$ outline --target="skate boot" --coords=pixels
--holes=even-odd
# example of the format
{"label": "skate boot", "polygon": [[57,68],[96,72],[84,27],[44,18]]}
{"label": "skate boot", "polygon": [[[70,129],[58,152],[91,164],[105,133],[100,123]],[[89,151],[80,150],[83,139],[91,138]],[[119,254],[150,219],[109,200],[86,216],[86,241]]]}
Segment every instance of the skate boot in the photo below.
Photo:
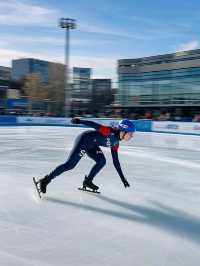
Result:
{"label": "skate boot", "polygon": [[51,180],[47,174],[44,178],[40,179],[38,183],[39,183],[39,187],[41,192],[44,193],[46,193],[46,189],[47,185],[51,182]]}
{"label": "skate boot", "polygon": [[100,188],[91,182],[93,181],[86,176],[85,177],[85,178],[83,182],[83,189],[86,188],[84,189],[89,188],[93,190],[96,191]]}

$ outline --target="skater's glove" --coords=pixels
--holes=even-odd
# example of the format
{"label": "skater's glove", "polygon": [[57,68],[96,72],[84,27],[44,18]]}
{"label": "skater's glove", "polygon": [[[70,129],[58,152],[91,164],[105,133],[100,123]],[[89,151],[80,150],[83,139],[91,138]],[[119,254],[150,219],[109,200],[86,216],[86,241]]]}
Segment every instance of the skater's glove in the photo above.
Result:
{"label": "skater's glove", "polygon": [[122,181],[124,185],[125,189],[127,187],[130,187],[130,185],[126,179],[124,178],[123,177]]}
{"label": "skater's glove", "polygon": [[71,122],[74,124],[80,124],[80,118],[75,117],[73,118],[72,118]]}

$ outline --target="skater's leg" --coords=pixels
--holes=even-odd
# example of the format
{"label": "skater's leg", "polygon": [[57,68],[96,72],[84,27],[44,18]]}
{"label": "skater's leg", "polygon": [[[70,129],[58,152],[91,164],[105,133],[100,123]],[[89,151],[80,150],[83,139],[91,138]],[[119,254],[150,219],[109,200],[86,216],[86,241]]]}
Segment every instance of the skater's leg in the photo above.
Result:
{"label": "skater's leg", "polygon": [[39,184],[40,190],[41,192],[46,193],[46,188],[47,186],[51,181],[53,179],[64,172],[69,170],[75,167],[76,165],[80,160],[86,152],[85,143],[84,138],[83,140],[82,135],[80,135],[76,140],[73,148],[71,152],[67,161],[63,164],[62,164],[53,170],[50,174],[39,180]]}
{"label": "skater's leg", "polygon": [[88,179],[92,181],[93,179],[104,166],[106,164],[106,160],[104,155],[101,149],[97,146],[96,147],[88,151],[87,152],[88,156],[93,159],[96,163],[95,164],[91,170],[88,176],[87,177]]}
{"label": "skater's leg", "polygon": [[50,179],[52,179],[56,177],[66,171],[73,169],[77,164],[83,156],[85,153],[85,148],[84,150],[83,145],[79,145],[74,148],[69,156],[68,160],[63,164],[60,165],[56,168],[48,175]]}
{"label": "skater's leg", "polygon": [[74,152],[70,154],[70,155],[67,161],[63,164],[54,169],[50,174],[45,176],[44,178],[40,179],[39,184],[40,182],[40,188],[41,192],[46,193],[46,188],[47,186],[51,181],[53,179],[57,176],[64,172],[69,170],[75,167],[75,166],[79,161],[81,158],[81,157],[77,151],[78,150],[74,150]]}
{"label": "skater's leg", "polygon": [[48,176],[48,177],[50,180],[56,177],[66,171],[73,169],[77,164],[86,152],[85,143],[84,139],[82,135],[79,135],[76,139],[74,145],[74,146],[69,155],[68,159],[65,163],[60,165],[53,170]]}

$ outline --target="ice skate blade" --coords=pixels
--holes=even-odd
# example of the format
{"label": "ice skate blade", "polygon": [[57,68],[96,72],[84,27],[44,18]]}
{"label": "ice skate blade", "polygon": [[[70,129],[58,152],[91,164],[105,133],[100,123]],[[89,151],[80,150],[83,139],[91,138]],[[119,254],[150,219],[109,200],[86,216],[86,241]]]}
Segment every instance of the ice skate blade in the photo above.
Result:
{"label": "ice skate blade", "polygon": [[35,177],[33,177],[33,181],[37,192],[39,197],[40,199],[41,197],[41,192],[38,187],[38,181],[36,181]]}
{"label": "ice skate blade", "polygon": [[100,192],[96,190],[91,190],[87,188],[81,187],[79,187],[78,190],[79,190],[92,193],[96,194],[100,194]]}

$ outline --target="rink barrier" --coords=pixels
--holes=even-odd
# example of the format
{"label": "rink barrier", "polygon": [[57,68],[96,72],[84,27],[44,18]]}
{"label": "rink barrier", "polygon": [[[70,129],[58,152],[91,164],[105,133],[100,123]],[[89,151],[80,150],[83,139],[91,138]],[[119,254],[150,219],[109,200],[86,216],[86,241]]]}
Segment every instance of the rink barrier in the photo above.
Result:
{"label": "rink barrier", "polygon": [[[200,135],[200,123],[192,122],[180,122],[162,121],[140,120],[133,120],[136,126],[136,130],[142,132],[147,132],[170,133],[177,134],[192,135]],[[7,125],[14,126],[51,126],[86,127],[83,125],[75,125],[71,123],[71,118],[47,117],[42,117],[20,116],[0,116],[0,126],[9,126]],[[115,119],[105,118],[82,118],[84,119],[96,121],[96,122],[111,126],[117,126],[119,120]]]}
{"label": "rink barrier", "polygon": [[163,122],[152,121],[152,132],[165,133],[181,134],[188,135],[200,135],[200,123],[198,122],[180,122],[162,121]]}
{"label": "rink barrier", "polygon": [[[21,116],[15,116],[17,117],[11,116],[0,116],[0,125],[22,126],[68,126],[83,127],[87,127],[83,125],[75,125],[71,123],[71,118],[65,118],[45,117],[41,117]],[[149,120],[133,120],[135,123],[137,131],[148,132],[152,131],[151,130],[151,123],[153,123]],[[117,126],[120,120],[104,118],[82,118],[85,119],[95,121],[99,123],[111,126]]]}
{"label": "rink barrier", "polygon": [[0,116],[0,125],[16,125],[17,124],[17,120],[15,116]]}

